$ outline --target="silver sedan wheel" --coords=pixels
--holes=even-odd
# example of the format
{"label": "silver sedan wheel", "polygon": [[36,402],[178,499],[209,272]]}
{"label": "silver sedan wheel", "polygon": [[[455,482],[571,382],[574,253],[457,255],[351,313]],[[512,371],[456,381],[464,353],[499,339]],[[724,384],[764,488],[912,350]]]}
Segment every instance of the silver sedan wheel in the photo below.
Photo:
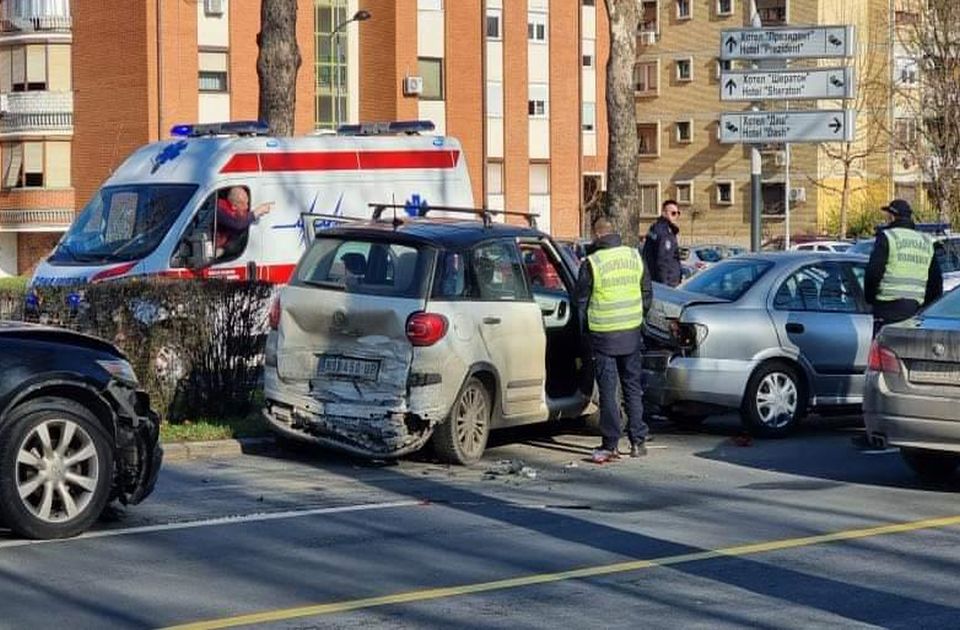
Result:
{"label": "silver sedan wheel", "polygon": [[456,437],[464,455],[470,458],[478,458],[482,453],[486,440],[486,436],[488,429],[489,413],[487,397],[479,384],[470,384],[458,401],[454,416]]}
{"label": "silver sedan wheel", "polygon": [[71,521],[84,512],[94,497],[99,481],[99,455],[93,440],[89,433],[77,423],[66,419],[49,419],[36,426],[22,442],[18,451],[16,480],[19,496],[25,507],[35,517],[47,523],[61,523]]}
{"label": "silver sedan wheel", "polygon": [[798,392],[797,387],[790,375],[780,372],[772,372],[763,378],[758,388],[755,403],[759,418],[765,426],[778,429],[786,426],[794,419],[798,404]]}

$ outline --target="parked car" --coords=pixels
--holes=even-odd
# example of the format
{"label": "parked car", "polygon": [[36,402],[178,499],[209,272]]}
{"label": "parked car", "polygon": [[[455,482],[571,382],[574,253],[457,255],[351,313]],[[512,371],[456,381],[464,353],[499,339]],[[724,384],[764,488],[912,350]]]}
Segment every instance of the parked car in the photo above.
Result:
{"label": "parked car", "polygon": [[265,367],[265,416],[275,432],[284,439],[317,443],[369,457],[397,457],[418,450],[431,440],[440,459],[466,465],[481,458],[491,429],[558,418],[582,416],[592,402],[593,382],[588,365],[580,360],[579,323],[571,300],[576,273],[550,237],[532,228],[485,222],[420,218],[387,223],[365,222],[324,230],[311,245],[272,308]]}
{"label": "parked car", "polygon": [[654,302],[645,326],[651,351],[645,357],[648,400],[672,418],[683,424],[697,424],[712,414],[738,408],[746,428],[760,436],[780,437],[792,432],[809,409],[860,405],[862,401],[864,376],[872,333],[872,317],[863,299],[862,284],[866,262],[865,258],[831,253],[790,252],[749,254],[720,262],[690,279],[677,290],[656,284]]}
{"label": "parked car", "polygon": [[0,521],[20,536],[41,539],[69,537],[84,531],[96,520],[110,501],[117,500],[125,504],[137,504],[151,494],[161,465],[162,452],[158,443],[159,417],[150,408],[148,395],[140,390],[132,367],[117,349],[105,341],[59,329],[16,323],[0,323],[0,492]]}
{"label": "parked car", "polygon": [[870,352],[864,406],[864,415],[868,438],[878,446],[898,446],[906,463],[923,478],[944,478],[953,475],[960,464],[960,362],[960,292],[953,291],[911,320],[882,328]]}
{"label": "parked car", "polygon": [[697,246],[681,247],[680,255],[682,266],[688,266],[696,273],[723,259],[723,252],[720,245],[695,245]]}
{"label": "parked car", "polygon": [[813,241],[791,245],[790,249],[797,251],[810,251],[843,253],[848,251],[853,247],[852,243],[844,241]]}

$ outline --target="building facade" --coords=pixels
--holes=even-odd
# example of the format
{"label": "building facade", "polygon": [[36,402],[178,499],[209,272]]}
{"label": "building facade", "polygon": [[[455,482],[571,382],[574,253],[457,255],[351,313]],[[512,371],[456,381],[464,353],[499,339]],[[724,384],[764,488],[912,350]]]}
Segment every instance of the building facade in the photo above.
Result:
{"label": "building facade", "polygon": [[73,131],[72,32],[70,0],[3,0],[0,4],[0,164],[3,170],[0,185],[0,276],[21,274],[51,247],[74,218],[75,201],[71,165]]}

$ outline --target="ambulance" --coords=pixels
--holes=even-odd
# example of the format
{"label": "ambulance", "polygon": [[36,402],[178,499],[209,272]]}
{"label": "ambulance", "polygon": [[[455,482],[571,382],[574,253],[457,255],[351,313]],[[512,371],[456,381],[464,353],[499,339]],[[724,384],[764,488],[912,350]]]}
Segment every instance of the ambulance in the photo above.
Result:
{"label": "ambulance", "polygon": [[[74,285],[134,277],[255,279],[275,283],[286,283],[314,231],[352,219],[370,219],[372,204],[387,204],[396,212],[414,215],[427,206],[472,207],[474,203],[465,158],[458,140],[432,133],[435,125],[427,120],[341,126],[337,133],[290,138],[271,138],[262,122],[238,122],[175,126],[172,139],[149,144],[137,150],[110,176],[79,215],[48,258],[37,267],[31,286]],[[251,210],[264,205],[271,210],[241,230],[227,229],[221,209],[240,189],[245,194]]]}

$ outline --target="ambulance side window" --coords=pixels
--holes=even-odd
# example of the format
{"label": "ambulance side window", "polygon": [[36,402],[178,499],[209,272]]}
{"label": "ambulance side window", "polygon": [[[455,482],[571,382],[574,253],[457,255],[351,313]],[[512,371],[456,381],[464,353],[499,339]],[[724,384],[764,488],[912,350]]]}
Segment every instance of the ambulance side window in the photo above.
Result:
{"label": "ambulance side window", "polygon": [[209,195],[200,208],[180,244],[174,266],[184,266],[194,268],[201,268],[217,263],[226,262],[236,259],[245,251],[249,235],[249,224],[244,225],[246,213],[244,202],[249,200],[249,190],[242,186],[233,186],[220,189]]}

